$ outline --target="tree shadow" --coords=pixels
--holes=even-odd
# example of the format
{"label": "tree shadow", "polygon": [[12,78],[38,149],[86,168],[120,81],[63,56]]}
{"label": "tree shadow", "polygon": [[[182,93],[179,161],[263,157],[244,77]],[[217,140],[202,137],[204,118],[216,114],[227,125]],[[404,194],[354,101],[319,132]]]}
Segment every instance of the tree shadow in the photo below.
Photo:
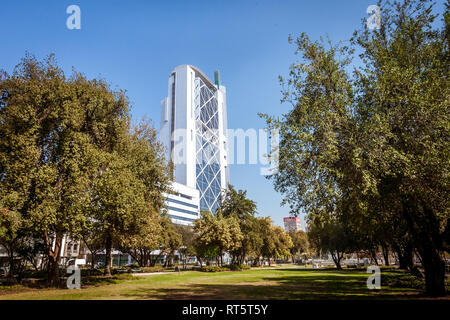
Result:
{"label": "tree shadow", "polygon": [[[371,299],[403,299],[420,298],[421,294],[416,290],[409,288],[383,288],[379,290],[368,290],[366,283],[367,278],[363,274],[350,271],[336,273],[336,269],[328,271],[323,269],[313,270],[305,270],[309,275],[298,275],[299,269],[294,276],[268,276],[253,282],[230,284],[187,284],[180,288],[165,288],[139,289],[123,296],[147,299],[182,300],[187,299],[204,300],[226,300],[230,299],[241,300],[314,300],[359,299],[364,300]],[[295,271],[286,269],[282,271]]]}

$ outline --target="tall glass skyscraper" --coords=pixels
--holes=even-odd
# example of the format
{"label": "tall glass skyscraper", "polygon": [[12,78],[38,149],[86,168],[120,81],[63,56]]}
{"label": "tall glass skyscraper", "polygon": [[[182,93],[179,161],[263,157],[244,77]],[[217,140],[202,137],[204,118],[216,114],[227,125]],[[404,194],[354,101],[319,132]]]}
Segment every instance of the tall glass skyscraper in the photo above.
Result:
{"label": "tall glass skyscraper", "polygon": [[216,70],[214,83],[197,68],[190,65],[184,65],[174,69],[169,78],[168,89],[168,97],[161,102],[161,121],[160,138],[167,150],[167,156],[174,164],[174,182],[199,191],[199,210],[204,210],[214,212],[220,204],[222,189],[225,189],[229,181],[229,169],[227,163],[227,142],[226,89],[220,82],[219,74]]}

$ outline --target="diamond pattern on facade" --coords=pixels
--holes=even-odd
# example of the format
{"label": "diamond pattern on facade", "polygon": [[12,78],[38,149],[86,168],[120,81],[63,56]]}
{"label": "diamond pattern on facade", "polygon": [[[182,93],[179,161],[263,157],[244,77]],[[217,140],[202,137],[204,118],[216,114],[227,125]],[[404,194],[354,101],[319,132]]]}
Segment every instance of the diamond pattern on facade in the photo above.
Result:
{"label": "diamond pattern on facade", "polygon": [[213,212],[217,209],[220,204],[221,186],[219,140],[218,105],[217,99],[214,92],[203,82],[201,78],[196,77],[194,93],[196,134],[196,174],[197,188],[200,192],[200,209]]}

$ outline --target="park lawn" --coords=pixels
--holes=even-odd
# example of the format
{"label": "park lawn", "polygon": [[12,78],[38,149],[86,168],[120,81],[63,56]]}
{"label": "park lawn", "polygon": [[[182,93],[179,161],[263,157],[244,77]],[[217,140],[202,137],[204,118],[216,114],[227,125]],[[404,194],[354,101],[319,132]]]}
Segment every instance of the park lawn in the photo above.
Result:
{"label": "park lawn", "polygon": [[[6,290],[0,291],[0,300],[17,299],[55,299],[59,300],[74,299],[88,300],[95,299],[217,299],[393,299],[420,298],[422,291],[412,284],[408,287],[409,282],[404,280],[406,276],[403,272],[389,269],[383,269],[381,275],[382,290],[368,290],[366,284],[368,274],[363,270],[349,270],[296,268],[277,268],[240,271],[236,272],[220,272],[214,273],[194,271],[174,272],[169,274],[153,275],[138,277],[112,284],[86,287],[82,285],[82,289],[27,289],[21,292],[10,291]],[[388,282],[391,286],[386,286],[383,282],[383,278]]]}

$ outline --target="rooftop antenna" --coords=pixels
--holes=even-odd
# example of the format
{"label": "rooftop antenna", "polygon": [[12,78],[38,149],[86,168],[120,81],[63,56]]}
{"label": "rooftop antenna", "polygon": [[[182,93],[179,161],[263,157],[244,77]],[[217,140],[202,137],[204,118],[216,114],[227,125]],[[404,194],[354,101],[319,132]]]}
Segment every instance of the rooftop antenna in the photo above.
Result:
{"label": "rooftop antenna", "polygon": [[220,74],[219,70],[216,70],[214,73],[214,79],[215,83],[219,89],[220,87]]}

